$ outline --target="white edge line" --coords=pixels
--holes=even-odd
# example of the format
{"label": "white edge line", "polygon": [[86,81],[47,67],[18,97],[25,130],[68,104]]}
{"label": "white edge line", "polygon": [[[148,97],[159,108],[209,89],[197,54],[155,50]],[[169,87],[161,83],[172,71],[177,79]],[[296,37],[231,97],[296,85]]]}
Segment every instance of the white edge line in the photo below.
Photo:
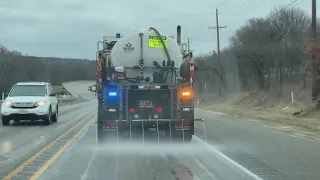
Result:
{"label": "white edge line", "polygon": [[89,170],[91,167],[91,165],[96,156],[96,152],[95,150],[88,164],[87,168],[86,168],[84,173],[82,174],[81,179],[82,180],[86,180],[88,175]]}
{"label": "white edge line", "polygon": [[198,141],[206,146],[215,153],[223,158],[241,170],[245,173],[250,176],[256,180],[264,180],[261,178],[257,175],[253,173],[244,167],[228,157],[224,154],[213,147],[199,138],[195,136],[193,136],[193,139]]}
{"label": "white edge line", "polygon": [[196,176],[195,175],[193,176],[194,180],[201,180]]}
{"label": "white edge line", "polygon": [[[88,175],[88,173],[91,167],[91,165],[96,156],[97,150],[95,149],[91,158],[86,169],[84,170],[86,171],[82,174],[80,179],[82,180],[86,180]],[[98,142],[97,139],[97,132],[96,134],[96,146]]]}
{"label": "white edge line", "polygon": [[218,115],[228,115],[228,114],[216,111],[209,110],[197,108],[195,108],[195,110],[205,112],[212,113]]}
{"label": "white edge line", "polygon": [[210,177],[214,179],[212,180],[217,180],[216,176],[209,171],[205,166],[205,165],[202,164],[198,159],[191,155],[190,155],[193,159],[200,167],[201,168],[210,176],[212,176]]}

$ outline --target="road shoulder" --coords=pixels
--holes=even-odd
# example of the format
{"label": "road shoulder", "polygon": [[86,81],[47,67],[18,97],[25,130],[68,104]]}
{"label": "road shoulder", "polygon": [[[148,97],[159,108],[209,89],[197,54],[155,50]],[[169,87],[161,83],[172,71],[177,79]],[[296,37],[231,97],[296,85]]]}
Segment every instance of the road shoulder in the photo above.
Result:
{"label": "road shoulder", "polygon": [[284,115],[283,114],[274,112],[274,110],[267,109],[265,110],[250,110],[239,107],[232,106],[218,105],[213,105],[209,106],[203,105],[198,105],[197,109],[215,112],[225,113],[226,115],[231,116],[236,119],[260,126],[273,129],[289,135],[296,136],[300,138],[302,137],[308,139],[320,141],[320,125],[318,119],[306,118],[300,118],[292,116]]}

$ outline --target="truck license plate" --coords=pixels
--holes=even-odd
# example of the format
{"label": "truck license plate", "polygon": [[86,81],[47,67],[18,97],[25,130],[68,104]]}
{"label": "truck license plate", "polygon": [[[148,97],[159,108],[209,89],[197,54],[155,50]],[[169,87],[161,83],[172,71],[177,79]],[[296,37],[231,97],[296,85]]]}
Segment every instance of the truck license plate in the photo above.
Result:
{"label": "truck license plate", "polygon": [[139,105],[139,107],[146,107],[144,108],[149,107],[153,107],[152,101],[150,100],[140,100]]}
{"label": "truck license plate", "polygon": [[27,114],[29,112],[26,110],[19,110],[19,114]]}

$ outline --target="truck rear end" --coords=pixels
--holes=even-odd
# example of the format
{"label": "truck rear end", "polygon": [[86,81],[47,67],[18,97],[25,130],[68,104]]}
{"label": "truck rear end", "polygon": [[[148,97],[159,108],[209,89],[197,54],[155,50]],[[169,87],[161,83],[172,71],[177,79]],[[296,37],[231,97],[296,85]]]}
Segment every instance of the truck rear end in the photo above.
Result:
{"label": "truck rear end", "polygon": [[[143,136],[146,131],[151,128],[155,128],[157,132],[164,131],[167,136],[171,139],[179,139],[185,141],[190,141],[194,132],[194,120],[193,93],[191,88],[181,88],[174,84],[155,84],[151,85],[147,84],[124,84],[117,87],[111,88],[107,91],[106,104],[103,109],[99,109],[98,120],[99,126],[100,126],[98,134],[100,133],[102,138],[107,136],[108,130],[115,129],[114,134],[117,133],[117,136],[121,137],[121,135],[128,134],[127,138],[132,139],[132,132],[139,133]],[[110,134],[113,131],[109,131]]]}
{"label": "truck rear end", "polygon": [[[130,140],[133,138],[133,134],[141,134],[143,141],[149,128],[155,128],[158,141],[160,140],[160,132],[164,131],[169,140],[181,140],[185,142],[191,141],[194,131],[194,125],[195,121],[204,121],[201,119],[195,119],[194,114],[194,93],[192,85],[192,72],[186,78],[180,77],[179,68],[175,67],[174,62],[170,57],[166,48],[166,42],[160,39],[160,44],[152,45],[153,48],[162,46],[166,52],[167,61],[149,61],[153,58],[152,54],[144,53],[149,49],[145,47],[142,32],[138,37],[142,40],[136,42],[133,39],[125,40],[125,44],[121,45],[114,43],[111,46],[104,42],[104,46],[103,50],[98,50],[98,71],[97,75],[98,117],[97,133],[99,142],[103,142],[106,138],[119,140],[123,137]],[[125,57],[129,58],[135,55],[129,52],[139,51],[140,56],[139,60],[135,63],[129,62],[129,66],[115,66],[120,61],[111,61],[110,55],[112,47],[116,44],[115,55],[122,49],[121,59]],[[149,38],[149,46],[151,41],[161,36],[155,29],[157,37],[149,33],[143,34]],[[177,59],[182,61],[182,57],[178,54]],[[174,45],[170,50],[174,50]],[[193,66],[193,62],[188,64]],[[140,49],[137,49],[137,43]],[[193,71],[191,67],[190,71]]]}

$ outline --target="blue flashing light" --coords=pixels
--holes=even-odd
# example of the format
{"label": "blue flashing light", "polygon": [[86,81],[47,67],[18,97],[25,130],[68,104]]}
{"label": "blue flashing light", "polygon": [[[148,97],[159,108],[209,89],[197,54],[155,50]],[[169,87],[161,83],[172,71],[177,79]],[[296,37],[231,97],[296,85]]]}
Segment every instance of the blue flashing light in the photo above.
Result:
{"label": "blue flashing light", "polygon": [[109,91],[108,96],[113,96],[111,97],[117,96],[117,92],[110,92]]}
{"label": "blue flashing light", "polygon": [[120,38],[121,37],[119,32],[118,34],[117,32],[116,37],[116,38]]}

